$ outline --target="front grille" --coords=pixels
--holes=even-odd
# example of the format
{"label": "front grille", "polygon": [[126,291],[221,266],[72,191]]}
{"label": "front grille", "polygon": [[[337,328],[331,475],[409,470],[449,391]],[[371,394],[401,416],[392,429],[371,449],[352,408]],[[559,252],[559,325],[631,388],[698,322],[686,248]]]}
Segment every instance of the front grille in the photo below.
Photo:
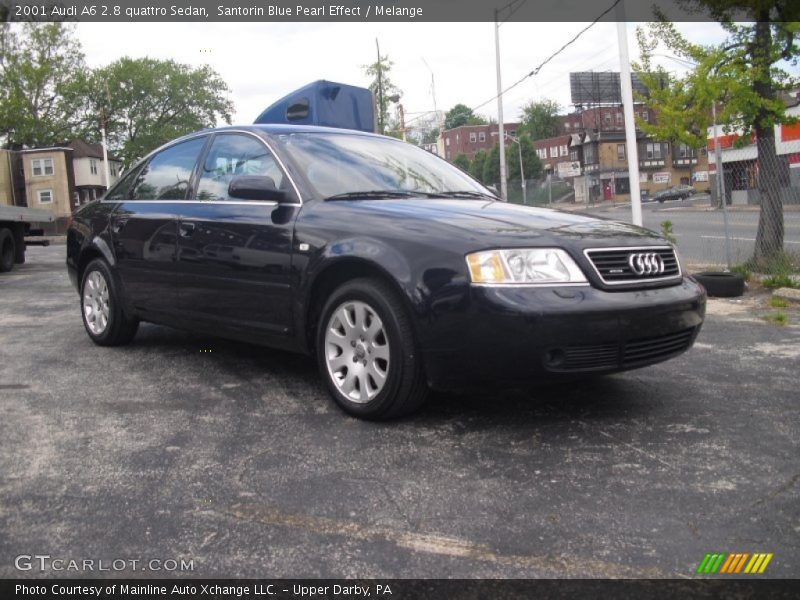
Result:
{"label": "front grille", "polygon": [[[680,276],[680,267],[674,251],[672,247],[627,247],[623,248],[594,249],[586,250],[585,254],[592,264],[600,278],[605,284],[615,285],[659,281],[673,279]],[[642,267],[645,272],[637,273],[631,266],[631,255],[657,255],[663,263],[664,269],[660,272],[660,264],[656,272],[650,272],[651,268]]]}
{"label": "front grille", "polygon": [[661,361],[686,351],[692,343],[696,329],[694,327],[674,333],[660,336],[630,340],[623,342],[610,342],[598,344],[569,346],[561,349],[553,349],[548,352],[545,359],[545,365],[550,371],[567,372],[583,372],[632,368]]}
{"label": "front grille", "polygon": [[680,332],[668,335],[644,339],[628,341],[624,346],[622,362],[624,367],[628,367],[662,360],[672,355],[685,351],[691,343],[696,328],[691,328]]}

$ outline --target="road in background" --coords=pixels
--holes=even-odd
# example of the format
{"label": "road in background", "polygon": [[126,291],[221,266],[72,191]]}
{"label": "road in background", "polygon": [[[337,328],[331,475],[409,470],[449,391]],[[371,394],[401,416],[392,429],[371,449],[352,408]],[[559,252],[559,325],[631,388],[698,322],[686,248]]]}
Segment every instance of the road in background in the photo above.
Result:
{"label": "road in background", "polygon": [[[661,222],[671,221],[673,233],[677,240],[680,253],[686,262],[693,264],[726,264],[724,218],[721,210],[711,209],[702,196],[696,199],[683,201],[649,202],[643,204],[643,226],[656,231],[661,231]],[[740,264],[752,256],[759,217],[758,207],[748,207],[745,211],[738,208],[728,211],[728,217],[731,241],[732,264]],[[787,251],[800,253],[800,211],[784,211],[785,236],[785,247]],[[627,222],[631,220],[630,205],[600,206],[584,211],[590,214]]]}

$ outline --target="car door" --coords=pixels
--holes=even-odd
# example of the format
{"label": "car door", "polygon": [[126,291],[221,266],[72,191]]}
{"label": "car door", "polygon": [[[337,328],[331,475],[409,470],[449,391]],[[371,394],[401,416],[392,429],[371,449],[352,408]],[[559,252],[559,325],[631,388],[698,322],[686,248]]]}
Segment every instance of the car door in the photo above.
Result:
{"label": "car door", "polygon": [[177,215],[180,203],[186,201],[197,163],[208,137],[204,135],[175,144],[155,154],[144,164],[128,175],[132,179],[106,199],[121,202],[111,217],[110,228],[118,270],[128,298],[137,311],[157,319],[159,314],[173,313],[176,308]]}
{"label": "car door", "polygon": [[[293,228],[300,203],[285,173],[268,147],[260,138],[252,134],[231,132],[214,134],[198,174],[195,201],[181,205],[178,223],[179,306],[184,317],[223,329],[227,333],[255,336],[284,336],[291,332],[292,322],[290,275]],[[237,175],[269,176],[277,188],[288,192],[290,203],[232,199],[228,194],[229,183]]]}

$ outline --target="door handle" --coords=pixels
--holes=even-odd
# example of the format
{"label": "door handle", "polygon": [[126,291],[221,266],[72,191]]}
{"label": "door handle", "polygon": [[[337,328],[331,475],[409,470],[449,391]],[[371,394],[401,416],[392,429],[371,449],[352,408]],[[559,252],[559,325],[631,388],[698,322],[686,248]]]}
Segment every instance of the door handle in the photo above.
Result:
{"label": "door handle", "polygon": [[179,235],[184,238],[190,238],[193,234],[196,227],[194,223],[188,222],[181,222],[179,225]]}
{"label": "door handle", "polygon": [[127,222],[127,218],[123,218],[117,219],[112,220],[111,228],[112,232],[116,234],[120,233],[125,226]]}

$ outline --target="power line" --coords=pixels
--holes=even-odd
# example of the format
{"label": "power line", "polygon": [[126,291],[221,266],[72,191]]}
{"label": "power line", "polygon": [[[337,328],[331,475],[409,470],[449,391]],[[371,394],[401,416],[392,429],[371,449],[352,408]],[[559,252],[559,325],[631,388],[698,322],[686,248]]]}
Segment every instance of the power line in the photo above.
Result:
{"label": "power line", "polygon": [[495,96],[473,108],[473,112],[494,101],[514,88],[527,79],[538,74],[540,70],[566,49],[580,38],[584,33],[590,29],[617,6],[623,0],[615,0],[613,4],[603,12],[588,25],[567,42],[555,52],[548,57],[527,74]]}

